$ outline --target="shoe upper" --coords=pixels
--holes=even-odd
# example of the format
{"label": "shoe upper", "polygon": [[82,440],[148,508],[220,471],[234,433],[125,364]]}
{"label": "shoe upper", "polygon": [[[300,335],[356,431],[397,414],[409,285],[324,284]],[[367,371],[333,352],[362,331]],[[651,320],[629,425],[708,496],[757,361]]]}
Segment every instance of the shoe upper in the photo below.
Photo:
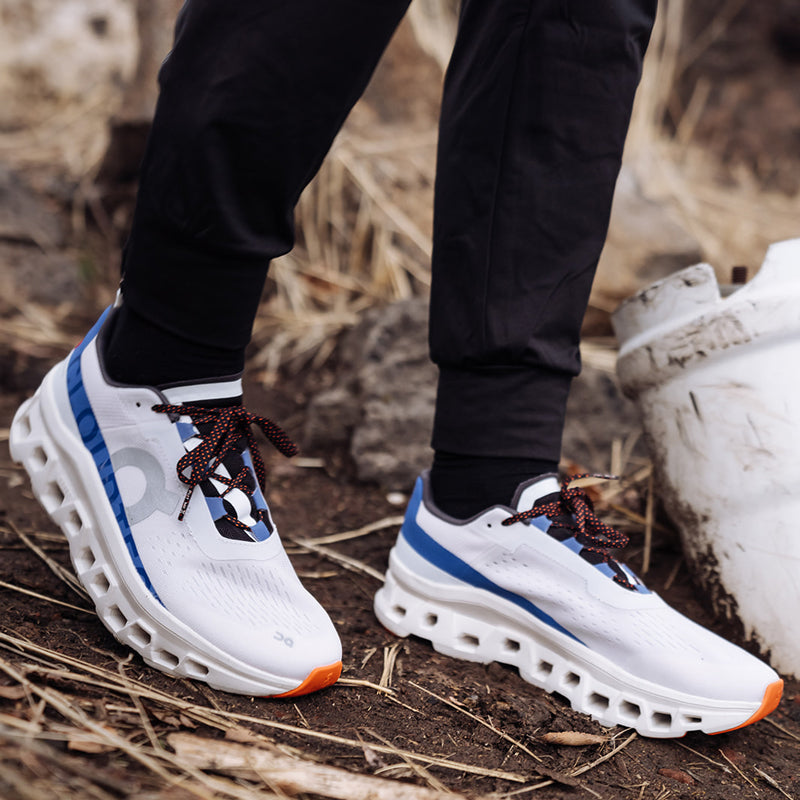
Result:
{"label": "shoe upper", "polygon": [[262,465],[248,426],[256,418],[241,409],[241,379],[165,389],[114,384],[104,373],[96,335],[90,334],[72,355],[67,382],[72,414],[81,433],[94,428],[100,435],[86,444],[95,456],[129,556],[146,588],[181,624],[224,653],[255,667],[303,679],[313,668],[341,660],[341,644],[328,615],[302,585],[288,559],[256,476]]}
{"label": "shoe upper", "polygon": [[556,476],[546,476],[522,485],[516,494],[516,509],[496,505],[466,522],[450,518],[436,510],[425,475],[418,481],[400,536],[431,565],[437,580],[466,582],[509,601],[558,632],[606,659],[610,670],[617,666],[643,679],[689,694],[736,700],[748,699],[756,687],[763,695],[764,687],[779,678],[768,665],[680,614],[644,586],[632,571],[611,558],[605,559],[586,553],[586,540],[565,534],[563,511],[549,516],[537,514],[537,503],[551,507],[552,496],[560,491]]}

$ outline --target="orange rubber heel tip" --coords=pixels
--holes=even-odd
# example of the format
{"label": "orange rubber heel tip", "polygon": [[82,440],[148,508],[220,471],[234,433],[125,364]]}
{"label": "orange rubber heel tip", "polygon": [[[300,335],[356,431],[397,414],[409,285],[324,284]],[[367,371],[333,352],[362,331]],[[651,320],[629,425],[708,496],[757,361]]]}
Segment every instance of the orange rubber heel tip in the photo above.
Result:
{"label": "orange rubber heel tip", "polygon": [[755,713],[742,724],[718,733],[727,733],[745,727],[762,719],[776,709],[781,699],[783,692],[784,684],[783,680],[778,680],[768,686],[763,697],[761,705]]}
{"label": "orange rubber heel tip", "polygon": [[323,689],[335,683],[340,677],[342,670],[342,662],[337,662],[330,665],[315,668],[299,686],[287,692],[271,696],[278,698],[292,697],[299,696]]}

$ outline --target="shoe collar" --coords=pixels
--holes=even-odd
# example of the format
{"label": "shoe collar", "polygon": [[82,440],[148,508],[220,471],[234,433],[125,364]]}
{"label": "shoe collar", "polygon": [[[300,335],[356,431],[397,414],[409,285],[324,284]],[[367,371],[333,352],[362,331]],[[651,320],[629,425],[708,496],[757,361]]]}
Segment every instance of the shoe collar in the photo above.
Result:
{"label": "shoe collar", "polygon": [[193,404],[201,403],[206,404],[210,401],[219,401],[220,405],[234,404],[230,401],[240,401],[243,393],[241,378],[228,378],[223,380],[172,386],[161,388],[161,392],[170,405]]}
{"label": "shoe collar", "polygon": [[559,493],[560,487],[556,473],[548,473],[524,482],[518,487],[512,500],[512,505],[515,510],[520,511],[526,511],[533,508],[536,502],[545,496]]}

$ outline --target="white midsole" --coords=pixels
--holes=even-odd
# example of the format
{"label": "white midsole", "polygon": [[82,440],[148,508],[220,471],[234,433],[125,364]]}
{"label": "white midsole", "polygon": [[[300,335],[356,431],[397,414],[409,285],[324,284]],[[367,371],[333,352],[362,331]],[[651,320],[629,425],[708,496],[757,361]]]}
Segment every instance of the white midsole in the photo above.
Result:
{"label": "white midsole", "polygon": [[[409,547],[401,537],[391,554],[385,583],[375,597],[375,613],[383,625],[398,636],[414,635],[430,640],[437,651],[450,656],[483,663],[496,661],[517,667],[523,679],[547,691],[565,695],[575,710],[587,713],[603,725],[623,725],[635,728],[640,734],[653,737],[676,737],[694,729],[712,733],[733,729],[748,720],[760,708],[760,702],[741,702],[697,697],[643,680],[541,621],[509,601],[490,592],[465,583],[437,569]],[[417,558],[420,565],[408,566]]]}

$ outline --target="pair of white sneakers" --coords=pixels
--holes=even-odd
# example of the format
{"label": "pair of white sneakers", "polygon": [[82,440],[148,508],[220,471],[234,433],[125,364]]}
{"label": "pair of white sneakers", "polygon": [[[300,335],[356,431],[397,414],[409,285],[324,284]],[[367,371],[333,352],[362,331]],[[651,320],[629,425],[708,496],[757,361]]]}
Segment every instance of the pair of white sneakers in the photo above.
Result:
{"label": "pair of white sneakers", "polygon": [[[341,643],[326,612],[300,583],[286,555],[261,490],[263,467],[249,427],[256,423],[279,449],[291,455],[292,446],[275,425],[242,409],[240,379],[161,389],[115,384],[104,371],[102,351],[115,311],[110,308],[75,350],[51,370],[36,393],[17,412],[10,431],[10,453],[29,473],[35,495],[68,538],[73,565],[108,630],[153,666],[172,675],[205,681],[216,689],[258,696],[296,696],[332,685],[341,673]],[[777,707],[783,682],[769,666],[671,609],[607,552],[618,543],[615,532],[598,522],[582,492],[547,475],[520,485],[512,507],[496,506],[467,521],[451,519],[436,509],[425,474],[418,481],[374,606],[377,617],[393,634],[423,636],[440,652],[467,660],[513,664],[527,682],[567,697],[573,707],[606,725],[627,725],[648,736],[680,736],[690,730],[719,733],[755,722]]]}

